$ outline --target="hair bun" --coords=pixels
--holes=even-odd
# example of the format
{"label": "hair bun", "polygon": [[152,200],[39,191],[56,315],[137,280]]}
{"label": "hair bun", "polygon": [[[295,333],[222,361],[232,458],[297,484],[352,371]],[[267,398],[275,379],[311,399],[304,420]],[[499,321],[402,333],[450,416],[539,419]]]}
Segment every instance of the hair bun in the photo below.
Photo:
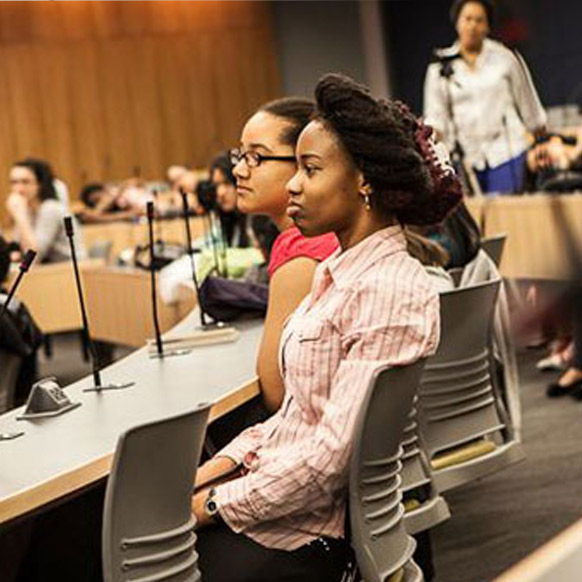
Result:
{"label": "hair bun", "polygon": [[385,214],[395,216],[401,223],[423,225],[440,222],[461,198],[461,188],[453,169],[438,149],[432,137],[433,130],[414,115],[406,105],[400,101],[373,98],[366,87],[341,74],[326,74],[318,83],[315,90],[317,107],[316,116],[336,134],[372,189],[372,207]]}

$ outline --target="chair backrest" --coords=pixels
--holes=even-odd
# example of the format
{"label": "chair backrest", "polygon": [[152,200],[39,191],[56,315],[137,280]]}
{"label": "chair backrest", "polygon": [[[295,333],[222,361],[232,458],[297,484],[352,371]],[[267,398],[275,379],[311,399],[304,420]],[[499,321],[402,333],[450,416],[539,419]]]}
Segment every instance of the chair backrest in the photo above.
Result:
{"label": "chair backrest", "polygon": [[[439,450],[458,445],[498,429],[500,421],[496,411],[493,384],[491,372],[490,335],[496,298],[499,290],[500,279],[441,293],[441,340],[436,354],[428,359],[419,390],[421,431],[430,457]],[[487,415],[481,414],[486,409]]]}
{"label": "chair backrest", "polygon": [[352,544],[362,578],[367,582],[381,582],[407,564],[415,550],[415,541],[406,534],[402,518],[404,514],[400,489],[401,479],[399,475],[402,465],[400,459],[402,452],[400,444],[424,365],[424,359],[409,366],[379,369],[373,377],[360,410],[355,430],[349,475],[349,508]]}
{"label": "chair backrest", "polygon": [[0,414],[10,410],[14,405],[14,397],[17,380],[22,362],[22,357],[0,349]]}
{"label": "chair backrest", "polygon": [[200,457],[210,405],[201,404],[195,410],[175,416],[151,422],[129,429],[119,439],[106,491],[102,538],[103,575],[106,582],[117,582],[133,580],[170,580],[195,582],[201,579],[197,565],[198,557],[194,548],[196,537],[193,532],[194,522],[191,512],[191,499],[195,474]]}
{"label": "chair backrest", "polygon": [[507,234],[503,233],[491,237],[483,238],[481,241],[481,246],[484,251],[488,254],[498,268],[500,265],[505,245],[507,238]]}

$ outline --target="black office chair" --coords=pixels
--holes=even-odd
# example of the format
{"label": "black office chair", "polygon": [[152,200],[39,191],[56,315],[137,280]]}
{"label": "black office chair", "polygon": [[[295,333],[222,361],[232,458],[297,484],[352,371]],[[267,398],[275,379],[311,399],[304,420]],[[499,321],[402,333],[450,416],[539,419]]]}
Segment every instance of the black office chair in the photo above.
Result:
{"label": "black office chair", "polygon": [[22,358],[12,353],[0,349],[0,414],[5,412],[14,407],[14,400],[16,385],[22,362]]}

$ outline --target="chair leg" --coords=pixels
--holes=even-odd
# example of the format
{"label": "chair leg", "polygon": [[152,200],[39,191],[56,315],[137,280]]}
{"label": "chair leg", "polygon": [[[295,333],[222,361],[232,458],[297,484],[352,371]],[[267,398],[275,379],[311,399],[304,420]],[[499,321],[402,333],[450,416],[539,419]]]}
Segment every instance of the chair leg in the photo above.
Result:
{"label": "chair leg", "polygon": [[414,535],[417,545],[413,558],[416,563],[422,570],[425,582],[430,582],[434,579],[435,573],[432,550],[431,538],[430,537],[430,530],[427,530]]}
{"label": "chair leg", "polygon": [[51,359],[53,355],[53,345],[52,336],[46,333],[43,337],[43,350],[45,355],[47,359]]}

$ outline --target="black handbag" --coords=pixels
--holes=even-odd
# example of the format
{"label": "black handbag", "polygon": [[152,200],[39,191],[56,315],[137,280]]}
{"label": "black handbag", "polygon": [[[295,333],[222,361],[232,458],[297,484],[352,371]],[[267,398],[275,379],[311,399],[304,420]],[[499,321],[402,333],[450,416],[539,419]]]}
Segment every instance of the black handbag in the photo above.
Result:
{"label": "black handbag", "polygon": [[205,312],[217,321],[232,321],[244,315],[251,316],[264,317],[267,308],[268,298],[268,285],[224,278],[220,277],[210,276],[205,279],[200,288],[199,301]]}

